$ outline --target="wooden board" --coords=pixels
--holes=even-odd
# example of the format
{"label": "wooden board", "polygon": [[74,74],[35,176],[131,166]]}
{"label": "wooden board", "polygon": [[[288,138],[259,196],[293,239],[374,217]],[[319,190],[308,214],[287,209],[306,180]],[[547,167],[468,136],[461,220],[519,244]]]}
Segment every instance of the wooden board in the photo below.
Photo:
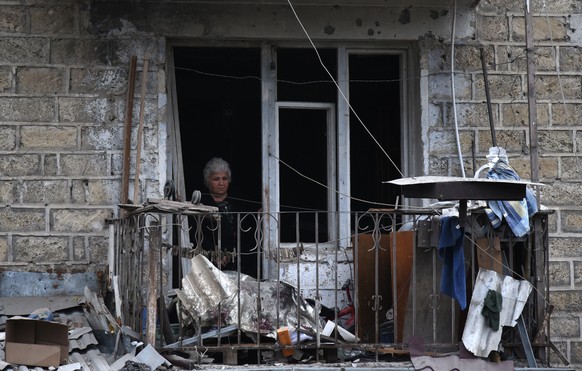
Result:
{"label": "wooden board", "polygon": [[[393,234],[382,234],[376,243],[371,234],[363,234],[358,236],[356,256],[357,287],[356,292],[358,307],[357,319],[358,323],[358,337],[364,341],[376,342],[376,328],[386,321],[386,313],[393,305],[393,271],[396,277],[397,307],[396,313],[398,334],[396,341],[402,340],[406,310],[408,301],[412,262],[413,232],[409,231],[396,232],[395,239]],[[378,314],[374,309],[374,295],[379,295]],[[394,255],[396,259],[396,270],[391,262]],[[378,278],[378,293],[375,286],[376,273]],[[392,247],[395,240],[397,248],[394,254]],[[378,341],[381,341],[380,334],[378,334]]]}

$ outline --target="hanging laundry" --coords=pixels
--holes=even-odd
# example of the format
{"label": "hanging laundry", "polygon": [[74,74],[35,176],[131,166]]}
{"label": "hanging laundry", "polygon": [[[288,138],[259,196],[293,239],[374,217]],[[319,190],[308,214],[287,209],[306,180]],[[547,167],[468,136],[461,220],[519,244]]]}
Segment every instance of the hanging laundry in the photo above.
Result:
{"label": "hanging laundry", "polygon": [[486,295],[481,313],[485,318],[485,322],[494,332],[499,330],[500,317],[500,313],[502,309],[502,297],[501,293],[490,289]]}
{"label": "hanging laundry", "polygon": [[[538,211],[536,199],[531,189],[526,188],[526,197],[519,201],[488,201],[489,208],[486,211],[491,223],[494,228],[498,228],[505,219],[515,236],[522,237],[530,231],[529,218]],[[505,149],[501,147],[492,147],[488,156],[490,168],[486,176],[488,179],[511,180],[520,180],[519,176],[513,168],[508,164],[508,160]]]}
{"label": "hanging laundry", "polygon": [[461,227],[459,218],[455,216],[446,216],[441,219],[441,230],[438,249],[439,255],[443,263],[441,278],[441,292],[455,299],[459,304],[462,311],[467,307],[466,299],[466,283],[463,246],[464,228]]}

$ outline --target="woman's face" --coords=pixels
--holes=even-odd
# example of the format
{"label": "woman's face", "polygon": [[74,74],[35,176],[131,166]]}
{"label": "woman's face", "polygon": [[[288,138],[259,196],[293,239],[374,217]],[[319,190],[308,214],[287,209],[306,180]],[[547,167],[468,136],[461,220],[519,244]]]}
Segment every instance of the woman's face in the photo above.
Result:
{"label": "woman's face", "polygon": [[229,182],[227,172],[216,172],[212,173],[208,181],[209,191],[212,195],[221,197],[225,197],[227,194],[229,186]]}

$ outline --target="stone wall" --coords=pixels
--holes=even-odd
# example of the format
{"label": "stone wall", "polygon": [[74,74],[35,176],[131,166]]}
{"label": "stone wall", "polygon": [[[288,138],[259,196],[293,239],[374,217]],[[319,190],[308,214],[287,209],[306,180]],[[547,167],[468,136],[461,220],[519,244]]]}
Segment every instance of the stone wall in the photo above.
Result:
{"label": "stone wall", "polygon": [[[304,35],[285,7],[223,7],[210,4],[204,13],[184,1],[150,2],[70,0],[17,2],[0,0],[0,269],[44,272],[55,266],[68,271],[105,269],[108,241],[105,221],[116,215],[120,197],[125,106],[130,56],[138,56],[138,72],[134,105],[131,168],[135,168],[135,125],[138,121],[143,60],[149,58],[143,154],[140,197],[160,197],[165,171],[166,109],[165,38],[237,39],[270,37],[290,41],[304,40]],[[579,0],[531,1],[534,13],[540,180],[547,185],[542,192],[542,204],[555,210],[550,222],[550,261],[551,298],[554,309],[552,337],[559,349],[576,365],[582,365],[582,172],[582,160],[578,149],[582,142],[582,4]],[[508,149],[511,163],[524,179],[530,176],[523,0],[481,0],[475,15],[459,9],[455,48],[456,113],[466,173],[472,176],[472,143],[482,164],[491,142],[479,49],[483,45],[488,65],[493,111],[498,143]],[[460,175],[460,163],[456,150],[450,82],[450,25],[453,13],[448,9],[353,8],[329,7],[325,9],[336,18],[330,21],[304,12],[307,29],[318,39],[361,41],[417,41],[420,50],[421,90],[422,125],[425,173],[433,175]]]}
{"label": "stone wall", "polygon": [[[582,155],[579,150],[582,143],[582,27],[582,2],[563,1],[531,1],[534,23],[535,82],[537,105],[537,123],[539,139],[539,178],[546,186],[541,189],[542,204],[555,211],[550,217],[550,300],[554,308],[552,319],[552,340],[573,365],[582,366],[582,220],[580,184],[582,180]],[[474,147],[478,166],[485,163],[485,157],[492,142],[487,109],[479,47],[483,47],[488,71],[493,120],[495,124],[497,144],[507,149],[511,164],[525,180],[531,173],[528,108],[527,76],[524,21],[525,17],[524,1],[482,0],[477,8],[476,40],[458,40],[455,46],[455,73],[457,120],[466,174],[472,177],[474,173],[471,154]],[[460,175],[460,165],[454,133],[453,98],[450,92],[451,44],[446,40],[424,40],[430,50],[423,66],[429,76],[430,120],[427,127],[430,152],[428,164],[430,174]],[[550,351],[554,366],[561,363],[554,353]]]}
{"label": "stone wall", "polygon": [[159,128],[164,109],[163,94],[158,94],[158,66],[164,62],[163,40],[150,36],[115,36],[93,33],[90,24],[90,1],[35,1],[24,3],[0,1],[0,201],[0,269],[45,272],[56,266],[62,272],[84,270],[103,270],[107,261],[108,241],[107,220],[115,216],[120,197],[124,125],[129,63],[132,55],[138,56],[138,69],[134,104],[130,196],[133,192],[136,145],[136,129],[139,119],[143,58],[148,55],[149,67],[145,101],[143,159],[149,166],[142,166],[140,181],[141,196],[159,197]]}

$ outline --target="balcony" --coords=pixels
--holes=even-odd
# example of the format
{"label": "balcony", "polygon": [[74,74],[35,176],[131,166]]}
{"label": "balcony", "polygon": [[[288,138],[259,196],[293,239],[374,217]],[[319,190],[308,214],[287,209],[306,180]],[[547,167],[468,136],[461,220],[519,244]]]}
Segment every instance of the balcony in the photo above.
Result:
{"label": "balcony", "polygon": [[[351,237],[332,239],[334,232],[327,230],[341,217],[338,213],[306,212],[268,214],[260,213],[219,213],[211,208],[169,201],[161,201],[131,210],[113,225],[115,260],[111,274],[119,284],[117,317],[165,356],[179,357],[182,364],[200,368],[211,359],[216,363],[230,366],[248,364],[271,366],[278,364],[300,364],[362,361],[386,367],[409,367],[419,362],[464,362],[463,354],[472,354],[471,362],[486,362],[490,358],[503,362],[513,362],[516,367],[533,368],[550,363],[550,355],[563,357],[550,340],[548,262],[548,212],[539,212],[530,219],[530,233],[517,239],[505,225],[493,230],[483,209],[470,210],[460,235],[460,263],[463,292],[445,287],[451,267],[441,249],[444,220],[453,220],[446,210],[434,208],[407,210],[373,210],[349,213]],[[482,315],[484,288],[498,292],[511,310],[509,323],[505,323],[502,313],[498,332],[484,325]],[[226,217],[236,225],[236,244],[231,252],[223,253],[222,226]],[[205,250],[205,240],[214,233],[213,249]],[[223,258],[229,262],[228,271],[213,263]]]}

